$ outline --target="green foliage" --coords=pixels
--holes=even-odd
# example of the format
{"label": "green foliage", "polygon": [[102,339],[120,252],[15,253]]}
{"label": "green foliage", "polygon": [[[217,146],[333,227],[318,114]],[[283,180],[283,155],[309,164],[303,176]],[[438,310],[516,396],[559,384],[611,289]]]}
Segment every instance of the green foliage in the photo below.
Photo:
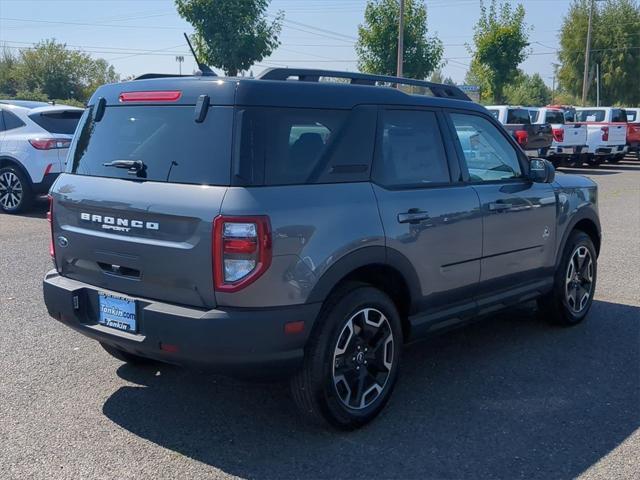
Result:
{"label": "green foliage", "polygon": [[474,50],[468,47],[473,56],[470,78],[477,81],[473,82],[483,87],[483,97],[492,96],[494,103],[504,103],[503,89],[511,82],[518,76],[518,65],[527,58],[528,34],[528,29],[524,21],[525,11],[523,6],[519,5],[514,9],[508,0],[498,4],[497,0],[492,0],[488,7],[480,0],[481,15],[474,29]]}
{"label": "green foliage", "polygon": [[[359,69],[364,72],[378,74],[395,75],[397,70],[398,27],[399,21],[399,4],[397,0],[369,0],[366,7],[364,25],[360,25],[358,29],[358,41],[356,45]],[[405,0],[404,31],[404,54],[403,75],[408,78],[425,79],[442,65],[443,43],[436,37],[428,37],[427,12],[424,3],[417,0]]]}
{"label": "green foliage", "polygon": [[541,106],[548,105],[551,101],[551,91],[544,82],[542,78],[539,74],[528,75],[521,72],[515,80],[504,88],[504,94],[507,104],[531,106]]}
{"label": "green foliage", "polygon": [[[595,104],[596,99],[595,76],[595,65],[600,64],[601,84],[601,104],[620,103],[627,106],[640,105],[640,88],[638,84],[640,77],[640,5],[635,0],[608,0],[603,3],[596,2],[593,17],[590,69],[588,83],[589,87],[588,104]],[[585,47],[588,25],[589,0],[574,0],[565,18],[561,29],[559,58],[562,63],[559,73],[559,82],[564,91],[581,98],[585,57]]]}
{"label": "green foliage", "polygon": [[63,99],[83,105],[96,88],[102,84],[116,82],[120,79],[112,66],[102,59],[94,59],[84,52],[68,50],[65,45],[54,40],[45,40],[28,49],[24,49],[14,56],[6,47],[0,55],[0,91],[13,98],[18,98],[47,101],[54,99]]}
{"label": "green foliage", "polygon": [[228,76],[236,76],[240,71],[249,69],[253,64],[269,56],[280,45],[279,38],[283,16],[280,12],[270,24],[265,17],[270,0],[175,0],[178,13],[195,28],[194,43],[201,62],[223,69]]}
{"label": "green foliage", "polygon": [[456,84],[451,77],[444,77],[443,73],[441,69],[438,69],[433,72],[429,80],[432,82],[437,83],[449,85],[456,85]]}

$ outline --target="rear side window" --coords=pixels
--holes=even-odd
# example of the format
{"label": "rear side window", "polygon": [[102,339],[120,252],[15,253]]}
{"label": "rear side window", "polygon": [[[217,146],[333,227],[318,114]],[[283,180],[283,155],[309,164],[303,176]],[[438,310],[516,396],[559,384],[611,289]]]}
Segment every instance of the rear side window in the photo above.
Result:
{"label": "rear side window", "polygon": [[488,109],[489,113],[497,120],[499,120],[499,111],[494,109]]}
{"label": "rear side window", "polygon": [[3,114],[4,126],[4,130],[10,130],[22,127],[26,125],[21,119],[14,114],[6,110],[2,112]]}
{"label": "rear side window", "polygon": [[605,119],[606,110],[588,109],[586,110],[580,110],[576,112],[576,120],[579,122],[603,122]]}
{"label": "rear side window", "polygon": [[56,134],[67,134],[72,135],[74,132],[83,112],[82,110],[70,110],[66,111],[45,112],[30,114],[29,117],[33,121],[48,132]]}
{"label": "rear side window", "polygon": [[284,185],[365,181],[369,179],[371,159],[373,154],[376,116],[375,108],[366,106],[347,110],[259,107],[240,107],[236,113],[236,128],[234,184],[245,185]]}
{"label": "rear side window", "polygon": [[522,109],[509,109],[507,116],[507,124],[530,124],[531,121],[528,110]]}
{"label": "rear side window", "polygon": [[618,109],[614,109],[613,111],[612,109],[612,122],[620,122],[625,123],[627,122],[627,118],[625,110]]}
{"label": "rear side window", "polygon": [[638,118],[637,111],[626,111],[627,121],[631,123],[636,122]]}
{"label": "rear side window", "polygon": [[564,124],[565,122],[564,116],[562,112],[560,111],[547,111],[546,116],[546,122],[552,124]]}
{"label": "rear side window", "polygon": [[[212,185],[228,185],[230,172],[231,138],[233,111],[232,107],[210,107],[204,123],[194,122],[194,106],[112,106],[106,108],[103,118],[98,123],[93,120],[92,107],[87,111],[70,148],[68,167],[71,173],[91,176],[176,183]],[[146,169],[136,174],[127,169],[104,165],[119,160],[143,162]]]}
{"label": "rear side window", "polygon": [[531,123],[537,122],[540,114],[540,112],[539,111],[533,110],[529,110],[529,115]]}
{"label": "rear side window", "polygon": [[435,113],[429,111],[407,110],[385,110],[382,114],[382,134],[381,151],[376,160],[373,173],[374,180],[381,185],[395,187],[408,186],[406,187],[423,186],[434,183],[446,183],[450,181],[447,160],[441,134]]}

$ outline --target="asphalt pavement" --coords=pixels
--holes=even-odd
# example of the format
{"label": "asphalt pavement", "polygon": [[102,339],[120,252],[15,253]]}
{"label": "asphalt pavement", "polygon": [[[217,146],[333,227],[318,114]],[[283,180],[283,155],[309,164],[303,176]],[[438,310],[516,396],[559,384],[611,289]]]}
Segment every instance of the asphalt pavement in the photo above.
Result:
{"label": "asphalt pavement", "polygon": [[132,368],[108,356],[98,345],[48,317],[42,300],[41,279],[50,266],[45,202],[41,201],[34,212],[20,216],[0,215],[0,479],[183,479],[226,478],[273,479],[295,478],[548,479],[640,479],[640,161],[627,161],[594,169],[572,170],[592,177],[600,185],[600,213],[604,231],[596,299],[586,322],[572,329],[553,327],[538,320],[529,304],[416,345],[405,352],[401,378],[389,406],[373,424],[353,433],[338,433],[310,427],[297,417],[285,385],[248,383],[168,366]]}

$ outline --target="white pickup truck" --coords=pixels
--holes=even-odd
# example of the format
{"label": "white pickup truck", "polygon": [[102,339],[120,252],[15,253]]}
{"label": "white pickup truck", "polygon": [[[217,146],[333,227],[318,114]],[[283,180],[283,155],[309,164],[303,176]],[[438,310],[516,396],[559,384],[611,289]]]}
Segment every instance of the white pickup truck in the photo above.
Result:
{"label": "white pickup truck", "polygon": [[625,109],[610,107],[581,107],[576,109],[576,122],[587,124],[588,132],[587,143],[588,147],[587,152],[587,159],[589,163],[597,165],[601,163],[605,160],[614,163],[624,158],[627,148],[626,142],[627,132],[627,121]]}
{"label": "white pickup truck", "polygon": [[552,129],[553,139],[552,145],[549,149],[547,157],[556,167],[561,166],[580,166],[582,163],[582,154],[587,151],[587,126],[579,123],[567,123],[564,112],[561,108],[545,107],[543,108],[528,108],[532,123],[536,125],[550,124]]}

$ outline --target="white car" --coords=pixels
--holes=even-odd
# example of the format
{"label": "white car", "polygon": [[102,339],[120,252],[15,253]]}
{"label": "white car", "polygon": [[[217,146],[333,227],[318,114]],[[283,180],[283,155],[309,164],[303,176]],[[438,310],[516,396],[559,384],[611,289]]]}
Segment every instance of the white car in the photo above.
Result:
{"label": "white car", "polygon": [[610,107],[580,107],[576,109],[576,122],[586,124],[588,129],[588,139],[587,137],[588,149],[587,153],[589,163],[597,165],[604,160],[611,162],[616,162],[622,159],[627,151],[627,119],[625,110],[620,108]]}
{"label": "white car", "polygon": [[63,105],[52,105],[42,102],[0,100],[0,211],[7,213],[18,213],[27,209],[36,196],[47,192],[55,179],[64,168],[67,152],[76,127],[84,109]]}
{"label": "white car", "polygon": [[552,129],[553,137],[553,142],[548,155],[548,159],[553,162],[556,167],[564,165],[575,166],[581,164],[580,157],[581,153],[586,152],[588,148],[587,143],[587,125],[576,123],[567,123],[563,109],[550,107],[536,108],[529,107],[529,111],[532,124],[550,124]]}

